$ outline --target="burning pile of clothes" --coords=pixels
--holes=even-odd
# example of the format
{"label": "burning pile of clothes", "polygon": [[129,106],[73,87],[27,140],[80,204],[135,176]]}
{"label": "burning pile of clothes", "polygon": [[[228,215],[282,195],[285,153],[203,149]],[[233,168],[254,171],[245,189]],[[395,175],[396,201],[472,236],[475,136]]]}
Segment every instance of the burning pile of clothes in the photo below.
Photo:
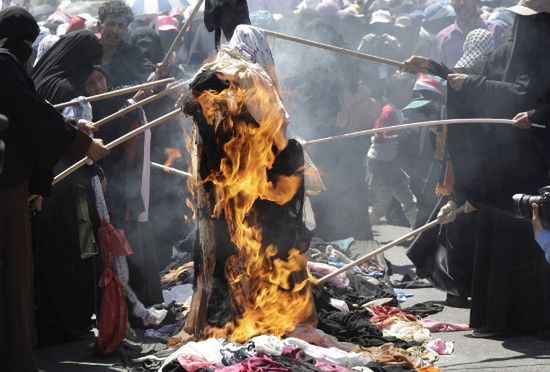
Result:
{"label": "burning pile of clothes", "polygon": [[[196,339],[182,331],[190,308],[193,291],[194,265],[192,261],[192,245],[187,243],[182,246],[177,258],[164,273],[162,280],[166,308],[170,310],[169,320],[156,329],[147,329],[138,352],[126,343],[123,349],[128,361],[133,362],[137,370],[184,371],[425,371],[438,371],[434,365],[441,356],[453,353],[453,344],[433,336],[432,332],[463,330],[469,328],[463,324],[447,324],[425,318],[442,310],[444,306],[431,302],[422,303],[400,310],[398,296],[387,279],[386,271],[379,277],[379,270],[385,270],[375,258],[350,272],[339,275],[312,289],[317,316],[317,325],[299,324],[283,338],[263,333],[242,342],[231,342],[229,337]],[[363,245],[367,242],[349,240],[328,243],[315,239],[308,253],[308,268],[313,276],[320,277],[335,270],[344,263],[349,250],[344,248]]]}
{"label": "burning pile of clothes", "polygon": [[328,243],[312,238],[304,216],[306,160],[299,142],[285,139],[289,118],[279,97],[276,73],[269,48],[260,31],[250,26],[238,26],[229,47],[222,47],[215,61],[203,66],[191,84],[193,96],[185,102],[185,111],[192,116],[195,124],[192,154],[193,191],[197,213],[197,230],[195,236],[184,242],[175,262],[163,273],[164,305],[172,313],[162,325],[146,331],[145,337],[166,343],[169,348],[158,351],[143,347],[130,358],[143,369],[167,371],[435,371],[433,364],[440,356],[453,352],[453,345],[432,337],[429,329],[439,329],[442,324],[422,321],[422,317],[443,310],[441,305],[426,303],[400,311],[399,304],[408,294],[392,289],[387,280],[387,268],[384,259],[374,259],[325,281],[316,281],[376,247],[374,242],[346,240]]}

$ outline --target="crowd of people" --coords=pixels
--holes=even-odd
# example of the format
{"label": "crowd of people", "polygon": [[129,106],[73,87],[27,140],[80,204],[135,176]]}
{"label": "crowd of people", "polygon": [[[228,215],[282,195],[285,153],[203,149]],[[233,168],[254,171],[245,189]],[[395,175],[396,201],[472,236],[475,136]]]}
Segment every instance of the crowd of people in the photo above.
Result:
{"label": "crowd of people", "polygon": [[[188,79],[234,35],[227,25],[243,23],[402,62],[403,69],[283,41],[270,41],[277,73],[270,74],[290,115],[289,133],[308,139],[420,121],[473,118],[513,119],[512,126],[484,124],[427,127],[351,139],[305,148],[323,181],[305,186],[314,216],[314,234],[327,242],[352,237],[361,240],[373,240],[371,225],[386,223],[418,227],[437,218],[446,223],[415,238],[408,252],[420,275],[448,294],[448,305],[471,307],[470,325],[476,337],[494,337],[516,332],[548,334],[550,327],[550,267],[536,241],[546,248],[545,231],[539,218],[534,221],[536,240],[529,220],[515,218],[512,195],[519,193],[534,194],[549,183],[548,129],[550,86],[543,77],[550,68],[550,4],[540,0],[370,0],[237,0],[234,10],[219,14],[216,1],[208,1],[167,64],[162,61],[195,4],[158,15],[137,16],[124,1],[112,0],[101,4],[96,14],[69,14],[61,8],[50,14],[8,5],[0,13],[0,113],[10,120],[6,130],[0,120],[0,139],[6,146],[0,157],[0,355],[16,371],[36,371],[32,350],[35,345],[74,339],[88,330],[97,307],[96,289],[101,267],[98,252],[98,229],[110,225],[131,244],[128,286],[135,295],[134,316],[152,323],[157,314],[151,306],[162,301],[158,271],[166,264],[174,246],[193,230],[192,224],[184,225],[186,193],[180,179],[150,169],[150,161],[165,163],[168,148],[185,153],[185,133],[192,129],[189,120],[176,120],[110,151],[103,145],[167,112],[179,99],[171,95],[98,129],[91,124],[154,93],[149,91],[90,103],[82,98],[160,78]],[[53,176],[84,156],[94,161],[52,188]],[[52,105],[73,100],[74,104],[57,111]],[[176,167],[188,167],[185,157],[176,158]],[[454,213],[459,205],[466,205],[467,214]]]}

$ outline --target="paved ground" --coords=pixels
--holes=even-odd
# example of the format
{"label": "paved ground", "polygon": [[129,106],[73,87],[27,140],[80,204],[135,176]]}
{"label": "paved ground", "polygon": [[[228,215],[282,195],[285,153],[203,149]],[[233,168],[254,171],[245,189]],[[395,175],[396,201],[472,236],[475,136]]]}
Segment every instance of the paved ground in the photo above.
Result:
{"label": "paved ground", "polygon": [[[523,336],[500,340],[477,339],[469,337],[469,332],[437,333],[436,335],[447,341],[453,341],[456,349],[452,355],[443,357],[436,365],[446,371],[507,371],[550,372],[550,340],[544,340]],[[112,371],[127,371],[118,355],[107,359],[94,357],[90,347],[93,341],[92,337],[75,343],[65,344],[37,350],[37,357],[40,368],[48,372],[89,372]],[[406,273],[413,271],[413,266],[406,256],[403,247],[395,247],[386,252],[386,257],[393,263],[394,273],[393,279],[399,279]],[[414,293],[414,297],[410,298],[405,302],[403,306],[411,306],[418,302],[431,301],[445,301],[445,294],[432,288],[426,289],[412,289],[406,291]],[[468,323],[468,310],[445,307],[444,311],[430,317],[437,320],[464,323]],[[382,244],[390,241],[408,232],[408,229],[392,226],[377,226],[375,230],[375,238]]]}
{"label": "paved ground", "polygon": [[[524,371],[535,372],[550,371],[550,340],[543,340],[531,337],[521,336],[500,340],[478,339],[469,337],[470,332],[435,333],[434,335],[448,341],[453,341],[456,349],[452,355],[442,357],[436,365],[446,371]],[[400,279],[405,273],[414,271],[413,266],[406,256],[403,247],[396,247],[387,251],[385,256],[393,264],[394,272],[392,279]],[[411,306],[418,302],[431,301],[445,301],[445,294],[433,288],[425,289],[413,289],[405,291],[414,293],[414,297],[407,299],[403,306]],[[468,323],[469,309],[458,309],[445,307],[444,311],[429,317],[436,320],[463,323]],[[381,244],[386,243],[406,233],[411,230],[405,228],[392,226],[375,226],[375,237]]]}

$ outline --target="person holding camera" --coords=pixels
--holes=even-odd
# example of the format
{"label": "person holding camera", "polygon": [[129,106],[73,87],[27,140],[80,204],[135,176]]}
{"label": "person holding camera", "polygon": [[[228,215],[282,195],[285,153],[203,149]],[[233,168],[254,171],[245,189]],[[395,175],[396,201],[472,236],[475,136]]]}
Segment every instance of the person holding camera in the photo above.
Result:
{"label": "person holding camera", "polygon": [[538,203],[532,203],[532,223],[533,231],[535,235],[535,239],[540,247],[543,249],[547,262],[550,263],[550,230],[544,228],[542,219],[541,219],[539,207]]}

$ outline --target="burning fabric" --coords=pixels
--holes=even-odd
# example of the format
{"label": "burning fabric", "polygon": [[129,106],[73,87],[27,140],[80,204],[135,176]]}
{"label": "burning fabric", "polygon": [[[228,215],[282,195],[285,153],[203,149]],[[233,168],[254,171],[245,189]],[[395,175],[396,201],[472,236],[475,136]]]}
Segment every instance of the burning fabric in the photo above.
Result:
{"label": "burning fabric", "polygon": [[195,97],[186,104],[186,112],[192,115],[196,124],[195,175],[198,181],[195,189],[199,227],[195,266],[196,289],[185,330],[199,337],[210,336],[226,337],[235,341],[244,341],[261,334],[268,334],[281,337],[293,330],[297,324],[316,321],[309,276],[307,272],[305,250],[306,242],[302,220],[304,192],[303,170],[304,166],[303,152],[298,142],[286,139],[285,135],[288,119],[272,79],[262,68],[234,49],[222,48],[216,60],[202,68],[191,85]]}
{"label": "burning fabric", "polygon": [[[390,366],[392,371],[420,369],[428,361],[435,361],[438,355],[422,346],[432,339],[417,317],[389,306],[398,304],[398,296],[384,280],[386,266],[375,259],[327,281],[314,285],[313,275],[322,276],[375,248],[366,242],[349,239],[328,243],[317,240],[312,243],[304,222],[304,154],[299,142],[284,137],[289,118],[279,98],[275,68],[268,48],[258,54],[232,41],[233,48],[222,47],[215,61],[203,67],[191,84],[193,97],[185,103],[185,110],[195,122],[192,156],[194,207],[198,225],[192,256],[188,244],[182,244],[177,266],[172,265],[163,278],[166,306],[176,303],[185,308],[175,319],[186,324],[181,324],[148,332],[148,337],[164,340],[172,333],[168,346],[179,346],[168,355],[164,352],[133,360],[148,364],[150,369],[168,371],[318,371],[385,370],[383,366]],[[263,45],[260,34],[241,24],[235,34],[235,38],[256,39],[254,45]],[[194,290],[191,299],[188,291],[192,281]]]}

